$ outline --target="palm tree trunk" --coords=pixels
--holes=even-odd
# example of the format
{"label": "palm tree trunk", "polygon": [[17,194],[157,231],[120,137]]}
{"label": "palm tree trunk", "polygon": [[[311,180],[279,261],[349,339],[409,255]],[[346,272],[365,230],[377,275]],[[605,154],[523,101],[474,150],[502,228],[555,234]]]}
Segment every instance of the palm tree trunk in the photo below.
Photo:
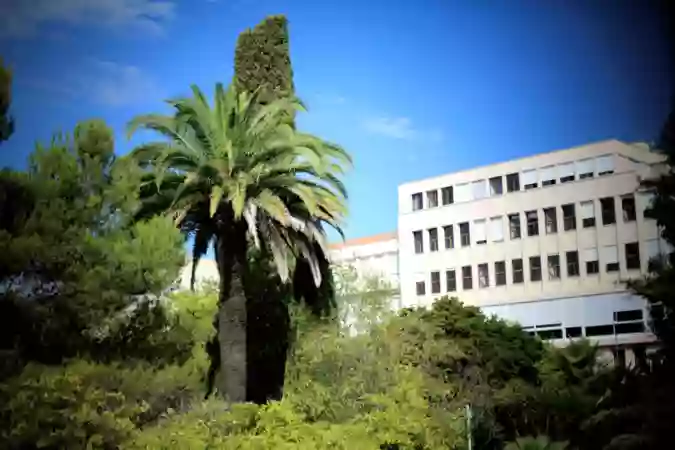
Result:
{"label": "palm tree trunk", "polygon": [[247,303],[243,283],[246,266],[246,229],[236,225],[218,234],[216,245],[216,256],[220,275],[218,321],[218,336],[220,352],[220,376],[216,383],[220,395],[230,402],[246,402],[247,384],[247,345],[246,332],[247,316],[246,312]]}

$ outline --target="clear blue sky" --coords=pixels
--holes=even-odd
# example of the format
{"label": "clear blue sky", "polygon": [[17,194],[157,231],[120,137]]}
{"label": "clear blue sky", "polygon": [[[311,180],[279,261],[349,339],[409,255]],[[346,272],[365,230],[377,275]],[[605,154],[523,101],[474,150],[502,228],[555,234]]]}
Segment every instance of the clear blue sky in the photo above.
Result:
{"label": "clear blue sky", "polygon": [[0,147],[2,165],[22,167],[36,140],[48,140],[54,131],[70,131],[80,119],[102,117],[118,132],[118,153],[126,153],[132,144],[124,136],[124,124],[136,114],[164,110],[162,99],[187,92],[191,82],[210,89],[216,81],[230,81],[237,34],[269,14],[284,13],[290,19],[291,51],[297,91],[311,110],[299,119],[300,127],[342,144],[354,155],[355,167],[347,179],[350,196],[350,214],[346,237],[357,237],[396,229],[397,187],[402,182],[532,154],[610,138],[626,140],[653,140],[669,109],[672,71],[656,10],[645,6],[646,1],[496,1],[464,0],[386,1],[174,0],[0,0],[0,53],[15,70],[14,112],[18,127],[14,138]]}

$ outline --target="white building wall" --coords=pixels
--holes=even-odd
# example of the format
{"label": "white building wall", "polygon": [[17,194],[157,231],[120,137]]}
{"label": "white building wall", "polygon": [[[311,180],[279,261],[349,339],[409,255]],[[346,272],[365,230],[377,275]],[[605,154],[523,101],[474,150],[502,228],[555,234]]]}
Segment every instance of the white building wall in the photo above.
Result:
{"label": "white building wall", "polygon": [[[558,322],[566,313],[579,321],[578,311],[611,313],[626,306],[624,280],[646,272],[649,252],[656,246],[665,251],[665,243],[659,242],[656,222],[643,218],[643,211],[649,202],[649,197],[638,193],[639,180],[654,173],[654,166],[663,159],[642,146],[629,145],[616,141],[607,141],[581,147],[544,154],[404,184],[399,187],[399,267],[402,302],[405,306],[426,306],[442,295],[456,295],[464,302],[525,324],[531,322],[545,323]],[[485,243],[476,243],[481,227],[476,221],[500,217],[503,241],[495,242],[488,233]],[[640,270],[629,270],[626,266],[625,243],[639,242]],[[599,274],[586,274],[583,251],[596,247],[599,255]],[[616,222],[607,226],[602,223],[600,198],[613,198]],[[575,204],[576,230],[564,231],[561,206],[567,204]],[[624,222],[621,199],[623,195],[635,196],[636,221]],[[583,228],[581,202],[594,202],[595,227]],[[578,251],[580,276],[567,276],[566,255],[568,251]],[[548,279],[547,256],[559,254],[560,279]],[[543,209],[555,207],[557,233],[547,234]],[[616,245],[619,265],[618,272],[608,272],[605,267],[610,253],[602,248]],[[520,216],[521,238],[511,239],[507,215],[516,213]],[[541,258],[541,281],[530,281],[529,260],[533,255]],[[526,214],[535,210],[538,220],[539,235],[528,236]],[[495,286],[495,262],[505,261],[506,285]],[[524,282],[515,284],[513,278],[513,259],[522,259]],[[459,223],[469,222],[471,241],[469,246],[461,246]],[[488,264],[489,287],[479,287],[478,264]],[[508,193],[506,174],[519,173],[520,190]],[[454,248],[445,249],[443,228],[447,225],[453,225]],[[472,289],[462,289],[462,269],[465,265],[471,268]],[[491,193],[489,179],[501,176],[502,194]],[[448,291],[445,273],[450,270],[455,270],[456,290]],[[453,202],[443,206],[442,188],[453,186]],[[431,292],[431,272],[440,272],[440,292]],[[423,253],[415,253],[414,233],[421,230],[423,238]],[[438,251],[430,250],[430,229],[437,229]],[[413,193],[422,195],[423,209],[413,210]],[[568,173],[572,167],[575,180],[561,184],[560,176]],[[524,190],[525,178],[532,176],[538,187]],[[437,191],[438,206],[429,205],[429,191]],[[644,300],[634,298],[631,308],[645,308]],[[542,187],[542,181],[554,177],[556,184]],[[417,291],[417,282],[424,282],[425,290],[421,296]],[[591,170],[592,178],[579,179],[580,173]],[[462,193],[464,183],[471,188]],[[504,306],[514,304],[514,310]]]}

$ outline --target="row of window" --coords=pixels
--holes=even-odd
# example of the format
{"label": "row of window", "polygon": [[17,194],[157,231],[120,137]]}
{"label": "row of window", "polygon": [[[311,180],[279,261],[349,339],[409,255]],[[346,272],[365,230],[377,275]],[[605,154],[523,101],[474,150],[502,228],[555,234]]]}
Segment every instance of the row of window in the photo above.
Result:
{"label": "row of window", "polygon": [[[521,186],[526,190],[557,184],[557,182],[564,183],[585,179],[611,174],[614,172],[614,155],[604,155],[596,158],[590,158],[537,169],[525,170],[521,172],[506,174],[506,192],[513,192],[521,191]],[[483,179],[468,183],[464,183],[453,186],[448,186],[441,188],[441,205],[446,205],[502,195],[503,191],[503,175],[487,179]],[[439,207],[438,189],[426,191],[426,208]],[[422,192],[412,194],[412,211],[418,211],[425,207],[424,197]]]}
{"label": "row of window", "polygon": [[546,324],[522,328],[530,334],[538,336],[543,340],[569,338],[592,337],[609,336],[636,333],[644,333],[647,329],[642,309],[633,310],[615,311],[613,314],[613,323],[581,327],[581,326],[563,327],[561,323]]}
{"label": "row of window", "polygon": [[[619,272],[620,267],[618,250],[617,246],[601,247],[602,259],[597,248],[585,249],[582,254],[586,276],[600,273],[600,258],[604,263],[604,268],[607,273]],[[495,261],[492,281],[490,276],[489,263],[477,264],[478,288],[489,288],[493,282],[495,286],[503,286],[507,284],[507,276],[506,261]],[[625,243],[625,269],[630,270],[641,270],[639,242]],[[577,277],[581,275],[580,256],[577,250],[565,252],[566,277]],[[559,254],[549,254],[546,258],[548,280],[561,280],[561,260]],[[529,282],[542,282],[542,259],[540,255],[528,257]],[[519,284],[524,283],[525,279],[524,259],[520,258],[511,259],[511,284]],[[474,286],[472,265],[461,267],[461,286],[463,291],[471,290]],[[456,292],[458,288],[457,274],[455,269],[447,269],[445,273],[446,288],[445,292]],[[432,271],[430,275],[430,294],[441,294],[441,271]],[[654,244],[648,246],[649,257],[653,258],[659,255],[658,240],[653,240]],[[426,281],[421,280],[416,282],[416,292],[418,296],[426,295]]]}
{"label": "row of window", "polygon": [[[488,219],[481,219],[473,221],[471,228],[469,222],[458,223],[460,247],[467,247],[471,245],[473,233],[474,244],[479,245],[486,244],[489,236],[491,242],[502,242],[504,238],[503,216],[498,216]],[[569,231],[577,229],[577,209],[574,203],[560,205],[561,225],[558,221],[558,207],[543,208],[544,230],[546,234],[556,234],[562,224],[562,231]],[[615,197],[600,198],[600,217],[603,225],[616,224]],[[581,228],[591,228],[596,226],[595,204],[592,200],[579,203],[579,214],[581,218]],[[635,196],[630,194],[620,197],[623,223],[631,222],[636,220]],[[538,210],[524,211],[526,234],[531,237],[540,235],[540,224]],[[511,241],[522,238],[521,219],[521,213],[507,214],[508,226],[508,233]],[[451,225],[446,225],[441,227],[443,231],[443,245],[445,249],[453,249],[455,245],[455,227]],[[429,252],[435,252],[439,250],[439,233],[437,227],[426,229]],[[422,230],[413,231],[414,252],[418,254],[424,253],[424,239]]]}

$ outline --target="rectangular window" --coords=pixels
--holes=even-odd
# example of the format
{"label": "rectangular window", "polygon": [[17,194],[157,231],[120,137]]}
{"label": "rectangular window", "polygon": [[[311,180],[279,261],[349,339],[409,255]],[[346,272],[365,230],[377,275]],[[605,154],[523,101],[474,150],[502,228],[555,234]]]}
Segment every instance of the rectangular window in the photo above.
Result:
{"label": "rectangular window", "polygon": [[472,288],[472,270],[471,266],[463,266],[462,269],[463,284],[462,286],[463,290],[471,290]]}
{"label": "rectangular window", "polygon": [[564,231],[576,230],[576,223],[575,204],[567,204],[562,206],[563,222],[563,227]]}
{"label": "rectangular window", "polygon": [[604,263],[606,268],[606,272],[614,272],[619,271],[619,265],[618,250],[617,246],[606,246],[602,248],[602,259]]}
{"label": "rectangular window", "polygon": [[654,204],[655,193],[650,191],[642,191],[638,193],[640,201],[639,202],[642,208],[642,214],[643,218],[648,219],[652,219],[649,216],[648,211],[652,208],[653,202]]}
{"label": "rectangular window", "polygon": [[522,171],[521,175],[521,179],[523,186],[525,190],[533,189],[538,187],[537,171],[533,169],[534,170],[528,170]]}
{"label": "rectangular window", "polygon": [[622,196],[621,200],[623,219],[624,222],[631,222],[636,220],[635,198],[633,194],[628,194],[630,195]]}
{"label": "rectangular window", "polygon": [[585,159],[576,162],[576,169],[579,179],[593,178],[594,174],[594,159]]}
{"label": "rectangular window", "polygon": [[615,205],[613,197],[600,198],[602,223],[605,225],[615,224],[616,222]]}
{"label": "rectangular window", "polygon": [[486,221],[483,219],[474,221],[474,228],[473,232],[475,241],[478,245],[486,244],[487,242],[486,225]]}
{"label": "rectangular window", "polygon": [[429,247],[430,252],[434,252],[438,251],[439,246],[438,245],[438,232],[437,228],[431,228],[433,229],[428,229]]}
{"label": "rectangular window", "polygon": [[525,212],[526,219],[527,223],[527,232],[528,236],[536,236],[539,234],[538,219],[538,215],[536,210],[534,211],[529,211]]}
{"label": "rectangular window", "polygon": [[473,198],[475,200],[485,198],[487,195],[486,180],[481,180],[475,181],[471,183]]}
{"label": "rectangular window", "polygon": [[557,233],[557,216],[555,207],[552,207],[543,209],[544,213],[545,221],[546,234],[553,234]]}
{"label": "rectangular window", "polygon": [[440,282],[440,272],[436,271],[432,272],[431,273],[431,292],[432,294],[436,294],[440,293],[441,289]]}
{"label": "rectangular window", "polygon": [[489,279],[488,264],[484,263],[478,265],[478,269],[479,285],[480,288],[485,288],[489,287]]}
{"label": "rectangular window", "polygon": [[496,261],[495,264],[495,282],[496,286],[506,285],[506,270],[505,261]]}
{"label": "rectangular window", "polygon": [[490,238],[491,242],[500,242],[504,240],[503,227],[503,220],[501,216],[497,217],[493,217],[490,219],[489,230]]}
{"label": "rectangular window", "polygon": [[422,296],[425,295],[425,282],[423,281],[417,281],[416,284],[416,293],[418,296]]}
{"label": "rectangular window", "polygon": [[521,234],[520,217],[518,213],[508,215],[510,235],[510,240],[521,239]]}
{"label": "rectangular window", "polygon": [[542,186],[556,185],[556,175],[554,166],[549,166],[540,169],[540,177]]}
{"label": "rectangular window", "polygon": [[498,196],[503,194],[503,186],[502,177],[500,176],[498,177],[494,177],[489,179],[490,196]]}
{"label": "rectangular window", "polygon": [[431,190],[426,192],[427,202],[427,207],[429,208],[433,208],[438,206],[438,191],[436,190]]}
{"label": "rectangular window", "polygon": [[457,287],[456,284],[456,273],[454,269],[451,269],[446,271],[446,291],[449,292],[455,292]]}
{"label": "rectangular window", "polygon": [[580,275],[579,267],[579,257],[577,251],[567,251],[566,254],[567,276],[570,277],[575,277]]}
{"label": "rectangular window", "polygon": [[614,322],[624,322],[639,321],[643,320],[643,311],[639,309],[634,310],[614,311],[613,316]]}
{"label": "rectangular window", "polygon": [[597,248],[585,249],[583,254],[584,258],[583,259],[585,263],[586,270],[586,274],[590,275],[599,273],[599,261]]}
{"label": "rectangular window", "polygon": [[441,189],[442,197],[442,204],[444,205],[448,205],[453,203],[454,202],[453,195],[453,188],[452,186],[448,186]]}
{"label": "rectangular window", "polygon": [[663,260],[661,252],[659,246],[659,239],[652,239],[645,242],[647,260],[648,262],[648,271],[653,272],[659,270],[663,265]]}
{"label": "rectangular window", "polygon": [[448,225],[443,227],[445,249],[450,249],[454,248],[454,236],[453,227],[452,225]]}
{"label": "rectangular window", "polygon": [[414,249],[416,254],[420,254],[423,253],[423,238],[422,231],[415,231],[413,232],[414,242]]}
{"label": "rectangular window", "polygon": [[423,201],[422,194],[420,193],[415,193],[413,194],[412,195],[412,207],[413,211],[415,211],[423,209]]}
{"label": "rectangular window", "polygon": [[468,222],[464,222],[459,224],[460,238],[460,242],[462,247],[465,247],[470,246],[471,239],[470,237],[469,224]]}
{"label": "rectangular window", "polygon": [[513,283],[516,284],[523,283],[524,279],[523,268],[523,260],[519,258],[520,259],[512,259],[512,269]]}
{"label": "rectangular window", "polygon": [[557,166],[558,174],[559,179],[561,184],[564,183],[571,182],[575,180],[575,166],[573,162],[564,163]]}
{"label": "rectangular window", "polygon": [[613,155],[605,155],[596,158],[596,167],[598,176],[608,175],[614,173],[614,159]]}
{"label": "rectangular window", "polygon": [[506,174],[507,192],[515,192],[520,191],[520,185],[519,174],[517,173]]}
{"label": "rectangular window", "polygon": [[585,202],[581,202],[580,207],[581,216],[582,220],[582,227],[587,228],[595,227],[594,205],[593,201],[587,201]]}
{"label": "rectangular window", "polygon": [[533,256],[529,258],[530,281],[537,282],[542,280],[541,265],[541,256]]}
{"label": "rectangular window", "polygon": [[548,274],[549,280],[559,280],[561,276],[560,271],[560,258],[558,254],[548,255],[547,261],[548,265]]}
{"label": "rectangular window", "polygon": [[455,202],[464,202],[472,200],[471,191],[471,186],[467,183],[459,184],[454,187]]}
{"label": "rectangular window", "polygon": [[640,270],[640,258],[639,245],[637,241],[632,243],[626,243],[625,248],[626,266],[628,270]]}
{"label": "rectangular window", "polygon": [[574,338],[581,337],[582,335],[582,328],[580,327],[567,327],[566,330],[566,337],[569,338]]}

